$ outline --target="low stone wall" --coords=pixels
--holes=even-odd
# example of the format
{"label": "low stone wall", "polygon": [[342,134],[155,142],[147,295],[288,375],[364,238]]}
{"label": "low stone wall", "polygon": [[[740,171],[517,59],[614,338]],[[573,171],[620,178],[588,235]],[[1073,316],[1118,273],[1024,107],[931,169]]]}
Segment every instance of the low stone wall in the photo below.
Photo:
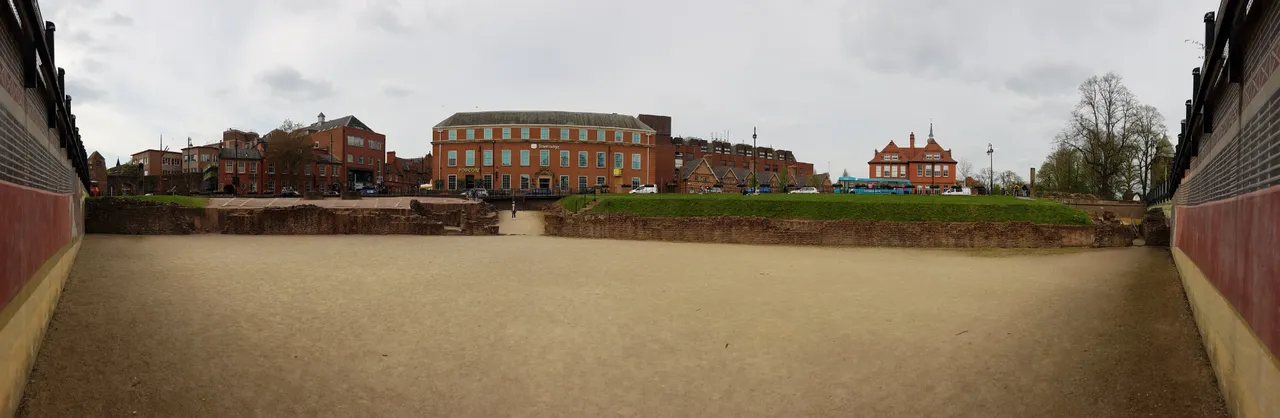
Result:
{"label": "low stone wall", "polygon": [[876,247],[988,248],[1122,247],[1132,245],[1133,233],[1131,228],[1121,225],[1047,225],[1018,222],[994,223],[891,222],[858,220],[803,220],[754,217],[696,217],[680,218],[644,217],[627,214],[589,214],[569,215],[562,211],[553,211],[546,214],[546,235],[570,237],[752,244],[818,245]]}
{"label": "low stone wall", "polygon": [[498,231],[496,213],[491,206],[480,203],[421,203],[413,201],[411,209],[332,209],[309,205],[248,209],[193,208],[133,199],[90,199],[87,212],[86,231],[92,233],[147,235],[166,235],[200,233],[244,234],[253,235],[326,235],[332,234],[405,235],[496,235]]}

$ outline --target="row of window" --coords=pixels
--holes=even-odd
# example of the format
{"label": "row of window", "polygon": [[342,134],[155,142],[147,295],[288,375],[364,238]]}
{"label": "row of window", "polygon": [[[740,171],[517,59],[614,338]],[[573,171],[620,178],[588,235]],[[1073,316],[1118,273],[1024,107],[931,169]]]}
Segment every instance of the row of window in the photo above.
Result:
{"label": "row of window", "polygon": [[346,162],[349,163],[368,164],[380,167],[382,162],[380,159],[376,159],[372,158],[366,160],[365,156],[353,156],[353,154],[346,154]]}
{"label": "row of window", "polygon": [[[916,164],[917,172],[916,177],[950,177],[949,165],[930,165]],[[876,165],[874,171],[874,177],[903,178],[907,177],[908,172],[906,167],[898,165],[884,166]]]}
{"label": "row of window", "polygon": [[[457,175],[451,174],[447,176],[446,183],[448,190],[456,190],[462,187],[479,187],[487,189],[493,189],[493,176],[489,174],[483,175],[479,184],[470,184],[460,183]],[[500,190],[512,190],[512,176],[509,174],[503,174],[499,177],[501,178]],[[527,190],[531,188],[531,175],[523,174],[519,176],[519,190]],[[570,176],[562,174],[559,178],[558,187],[562,190],[570,190]],[[582,190],[588,187],[588,176],[577,176],[577,189]],[[605,186],[606,176],[596,176],[594,186]],[[633,188],[640,185],[640,177],[632,177],[631,182]],[[469,177],[467,180],[472,181]]]}
{"label": "row of window", "polygon": [[[216,158],[216,156],[211,154],[198,154],[199,161],[204,162],[208,162]],[[184,154],[184,161],[188,162],[192,162],[198,160],[196,159],[197,155],[195,154]]]}
{"label": "row of window", "polygon": [[361,137],[349,135],[346,137],[348,146],[361,147],[365,147],[367,142],[367,148],[375,150],[382,150],[383,146],[382,142],[377,140],[367,140]]}
{"label": "row of window", "polygon": [[[742,156],[745,157],[757,157],[763,159],[773,159],[784,160],[786,155],[762,151],[755,155],[755,151],[749,151],[739,150],[735,153],[727,149],[717,149],[711,153]],[[682,152],[676,152],[676,159],[682,159],[686,153]],[[699,153],[689,152],[689,157],[696,158],[701,156]],[[707,148],[704,144],[701,148],[701,153],[708,153]],[[795,160],[787,160],[791,162]]]}
{"label": "row of window", "polygon": [[[539,167],[551,167],[551,150],[539,150]],[[590,155],[588,151],[577,151],[577,166],[581,168],[587,168]],[[559,154],[559,167],[571,167],[571,151],[563,150]],[[474,167],[476,154],[475,150],[464,150],[464,167]],[[595,168],[606,168],[606,152],[595,152]],[[458,153],[455,149],[447,152],[447,166],[452,167],[458,166]],[[492,150],[482,150],[482,166],[493,166]],[[530,166],[530,150],[519,150],[520,166]],[[632,153],[631,158],[631,169],[640,170],[642,165],[640,153]],[[501,150],[501,166],[511,166],[511,150]],[[625,154],[620,152],[614,152],[614,167],[623,167]]]}
{"label": "row of window", "polygon": [[[224,172],[230,174],[236,173],[241,174],[258,174],[258,162],[254,161],[246,163],[246,161],[235,161],[234,166],[232,161],[226,161],[224,164]],[[330,174],[337,176],[341,176],[341,166],[330,166],[326,164],[313,164],[319,167],[317,171],[320,176],[326,176]],[[267,174],[276,174],[276,169],[274,164],[267,164]],[[312,164],[308,164],[304,166],[304,175],[311,175],[312,171]]]}
{"label": "row of window", "polygon": [[887,154],[882,156],[883,161],[899,161],[899,155],[895,154]]}
{"label": "row of window", "polygon": [[[541,128],[537,131],[533,131],[529,128],[519,128],[519,139],[550,139],[586,141],[590,139],[589,131],[595,131],[595,140],[601,142],[606,141],[606,130],[595,130],[562,128],[556,129],[560,136],[551,138],[552,128]],[[447,139],[451,141],[460,139],[460,135],[464,136],[466,140],[476,140],[476,129],[449,129],[447,133]],[[480,128],[484,140],[493,140],[497,128]],[[631,132],[630,139],[632,144],[642,144],[642,135],[638,132]],[[501,139],[512,139],[513,128],[501,128]],[[621,143],[625,138],[624,132],[614,131],[614,142]],[[533,132],[539,133],[538,137],[530,137]],[[573,134],[576,134],[576,138],[572,138]]]}

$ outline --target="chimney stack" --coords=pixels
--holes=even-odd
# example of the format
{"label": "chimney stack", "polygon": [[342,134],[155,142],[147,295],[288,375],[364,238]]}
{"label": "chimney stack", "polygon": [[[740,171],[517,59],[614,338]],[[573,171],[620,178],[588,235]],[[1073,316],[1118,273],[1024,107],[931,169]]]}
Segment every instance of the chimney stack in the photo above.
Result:
{"label": "chimney stack", "polygon": [[317,119],[317,123],[319,124],[323,124],[325,121],[325,116],[322,112],[318,114]]}
{"label": "chimney stack", "polygon": [[914,133],[913,131],[910,135],[909,140],[909,144],[910,148],[914,149],[915,147],[915,138]]}

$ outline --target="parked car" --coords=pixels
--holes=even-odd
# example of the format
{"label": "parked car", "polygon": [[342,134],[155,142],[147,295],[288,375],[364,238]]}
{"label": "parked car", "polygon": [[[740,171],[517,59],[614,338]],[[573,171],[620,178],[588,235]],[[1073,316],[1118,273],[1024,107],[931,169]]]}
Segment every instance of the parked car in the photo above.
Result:
{"label": "parked car", "polygon": [[486,198],[490,195],[487,190],[482,188],[473,188],[463,192],[462,195],[471,198]]}
{"label": "parked car", "polygon": [[325,196],[335,197],[340,196],[339,192],[335,190],[331,190],[324,193]]}
{"label": "parked car", "polygon": [[657,194],[658,190],[657,186],[653,184],[644,184],[646,185],[641,185],[634,188],[628,193],[632,194]]}
{"label": "parked car", "polygon": [[771,187],[766,185],[762,185],[757,189],[747,189],[747,193],[749,194],[760,193],[762,194],[767,193],[771,193]]}
{"label": "parked car", "polygon": [[553,195],[552,190],[547,188],[540,188],[538,189],[532,189],[525,191],[525,195],[533,196],[546,195]]}
{"label": "parked car", "polygon": [[817,194],[820,192],[814,187],[802,187],[795,190],[790,191],[789,194]]}
{"label": "parked car", "polygon": [[298,197],[299,193],[294,189],[290,187],[282,187],[278,195],[280,197]]}
{"label": "parked car", "polygon": [[948,189],[941,194],[947,196],[967,196],[972,195],[970,188],[964,187],[966,188],[954,188]]}
{"label": "parked car", "polygon": [[723,193],[723,189],[720,187],[712,187],[708,189],[707,188],[707,193]]}
{"label": "parked car", "polygon": [[360,194],[363,195],[376,195],[377,193],[377,189],[372,187],[367,187],[360,189]]}

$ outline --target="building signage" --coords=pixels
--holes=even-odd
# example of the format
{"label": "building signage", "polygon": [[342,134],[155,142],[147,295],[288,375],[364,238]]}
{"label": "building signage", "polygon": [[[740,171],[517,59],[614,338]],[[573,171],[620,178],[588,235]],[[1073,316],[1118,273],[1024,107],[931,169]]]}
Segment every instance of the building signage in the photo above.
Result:
{"label": "building signage", "polygon": [[458,172],[466,173],[468,172],[475,173],[479,173],[480,171],[481,170],[477,167],[464,167],[458,169]]}
{"label": "building signage", "polygon": [[531,148],[534,149],[542,148],[547,149],[559,149],[560,147],[559,145],[547,144],[538,144],[534,143],[536,144],[531,144]]}

